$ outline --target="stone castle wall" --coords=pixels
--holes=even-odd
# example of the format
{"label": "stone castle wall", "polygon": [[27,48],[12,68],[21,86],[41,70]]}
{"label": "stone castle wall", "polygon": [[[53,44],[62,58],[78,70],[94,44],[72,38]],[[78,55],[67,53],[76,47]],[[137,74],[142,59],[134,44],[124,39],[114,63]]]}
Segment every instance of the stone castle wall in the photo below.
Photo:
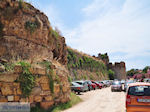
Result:
{"label": "stone castle wall", "polygon": [[65,64],[67,63],[67,53],[65,39],[64,37],[60,36],[58,32],[54,31],[50,25],[50,23],[46,15],[35,8],[31,5],[22,1],[23,2],[16,0],[0,0],[0,52],[0,58],[3,58],[9,61],[13,59],[20,58],[18,59],[37,61],[41,60],[44,58],[51,60],[53,59],[57,59],[60,63]]}
{"label": "stone castle wall", "polygon": [[[53,75],[54,85],[54,93],[51,93],[49,85],[49,80],[46,74],[46,70],[43,68],[31,68],[30,70],[33,76],[34,75],[36,77],[35,82],[36,83],[34,88],[33,88],[31,93],[29,97],[25,98],[22,94],[21,88],[20,87],[20,83],[15,82],[15,81],[19,76],[21,74],[22,70],[21,66],[18,66],[18,65],[14,67],[14,72],[10,73],[4,73],[0,74],[0,102],[30,102],[31,104],[31,106],[39,102],[42,108],[47,109],[55,104],[64,103],[69,101],[70,99],[70,84],[69,86],[67,75],[68,75],[68,71],[64,68],[61,70],[56,67],[60,67],[59,66],[55,66],[55,69],[53,69],[54,73]],[[56,83],[55,79],[57,74],[57,80],[60,79],[59,82],[60,83]]]}
{"label": "stone castle wall", "polygon": [[126,79],[126,69],[125,62],[119,62],[121,63],[115,62],[114,66],[112,63],[110,63],[108,64],[108,68],[111,69],[115,72],[115,79],[117,79],[121,80],[122,79]]}

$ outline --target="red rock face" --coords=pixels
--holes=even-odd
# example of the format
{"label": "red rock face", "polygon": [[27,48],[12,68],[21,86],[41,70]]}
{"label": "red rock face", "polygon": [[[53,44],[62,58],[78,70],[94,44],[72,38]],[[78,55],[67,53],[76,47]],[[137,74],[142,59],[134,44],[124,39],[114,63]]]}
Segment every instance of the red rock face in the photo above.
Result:
{"label": "red rock face", "polygon": [[18,57],[22,59],[27,59],[32,60],[40,57],[42,59],[44,58],[52,60],[54,58],[58,60],[65,65],[67,61],[66,54],[66,49],[65,38],[60,36],[61,35],[54,35],[54,32],[50,26],[50,24],[47,17],[41,12],[29,4],[21,2],[20,4],[17,0],[1,0],[0,3],[0,34],[1,32],[0,38],[1,36],[0,43],[0,49],[2,52],[0,53],[0,57],[2,57],[8,59],[12,58],[12,57],[16,58]]}

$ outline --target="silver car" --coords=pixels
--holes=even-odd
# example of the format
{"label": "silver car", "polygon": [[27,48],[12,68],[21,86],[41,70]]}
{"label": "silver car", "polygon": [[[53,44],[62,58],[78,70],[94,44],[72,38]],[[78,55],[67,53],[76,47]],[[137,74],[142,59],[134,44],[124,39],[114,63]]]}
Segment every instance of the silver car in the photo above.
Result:
{"label": "silver car", "polygon": [[82,86],[83,86],[82,91],[85,92],[89,90],[88,83],[85,81],[73,81],[75,82]]}
{"label": "silver car", "polygon": [[111,90],[112,92],[116,91],[120,91],[121,93],[122,89],[122,85],[120,81],[114,81],[111,86]]}

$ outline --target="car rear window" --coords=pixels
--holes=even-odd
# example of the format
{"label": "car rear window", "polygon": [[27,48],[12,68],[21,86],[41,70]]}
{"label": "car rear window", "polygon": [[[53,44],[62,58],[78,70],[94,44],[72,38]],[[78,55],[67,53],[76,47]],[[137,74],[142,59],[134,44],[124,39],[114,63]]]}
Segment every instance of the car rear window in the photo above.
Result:
{"label": "car rear window", "polygon": [[150,86],[131,86],[133,87],[129,87],[128,94],[128,95],[141,96],[150,96]]}
{"label": "car rear window", "polygon": [[113,82],[112,85],[121,85],[121,83],[119,82]]}
{"label": "car rear window", "polygon": [[81,82],[75,82],[81,85],[83,85],[83,83]]}

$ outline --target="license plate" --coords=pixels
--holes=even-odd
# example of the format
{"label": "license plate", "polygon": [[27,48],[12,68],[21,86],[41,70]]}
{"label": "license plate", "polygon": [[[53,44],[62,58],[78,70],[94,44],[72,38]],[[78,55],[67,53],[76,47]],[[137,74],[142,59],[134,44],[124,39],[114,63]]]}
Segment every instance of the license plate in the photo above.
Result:
{"label": "license plate", "polygon": [[150,99],[138,99],[138,102],[150,102]]}

